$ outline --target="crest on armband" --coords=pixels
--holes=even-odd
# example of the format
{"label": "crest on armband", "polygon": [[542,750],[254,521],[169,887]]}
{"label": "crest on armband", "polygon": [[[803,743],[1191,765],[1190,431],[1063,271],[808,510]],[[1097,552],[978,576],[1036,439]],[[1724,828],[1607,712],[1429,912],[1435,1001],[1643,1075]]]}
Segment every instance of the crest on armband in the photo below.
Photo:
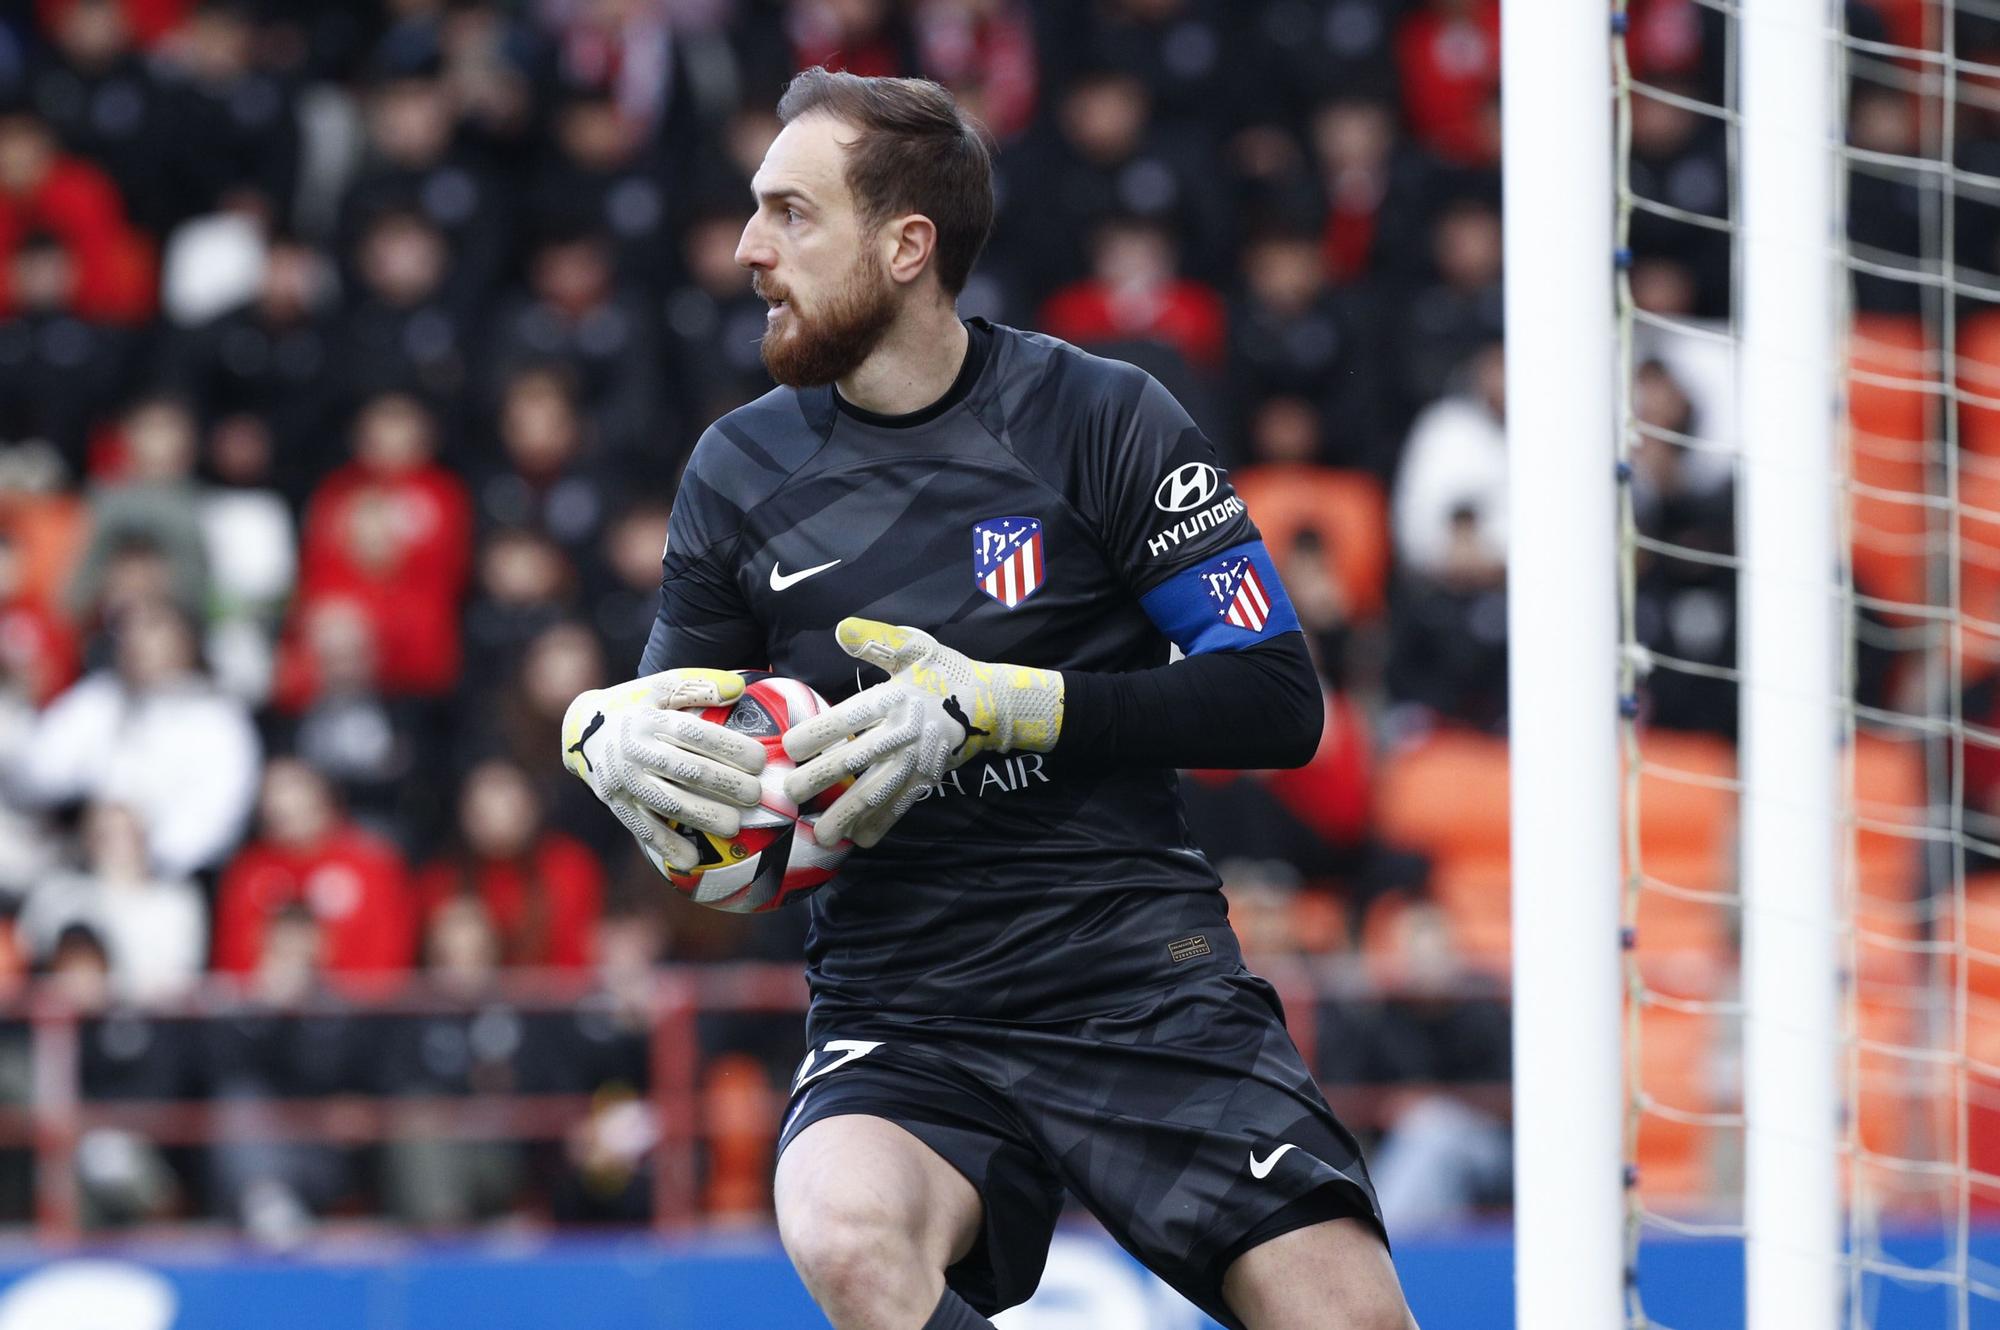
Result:
{"label": "crest on armband", "polygon": [[1254,633],[1262,630],[1271,615],[1271,606],[1249,555],[1234,555],[1220,560],[1200,572],[1213,609],[1218,617],[1231,625]]}

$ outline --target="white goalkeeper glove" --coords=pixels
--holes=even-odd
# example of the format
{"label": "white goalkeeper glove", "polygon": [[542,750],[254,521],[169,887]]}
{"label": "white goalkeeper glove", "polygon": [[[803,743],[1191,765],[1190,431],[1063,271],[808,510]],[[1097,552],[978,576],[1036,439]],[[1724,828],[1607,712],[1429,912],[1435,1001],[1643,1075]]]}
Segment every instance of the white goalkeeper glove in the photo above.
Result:
{"label": "white goalkeeper glove", "polygon": [[973,660],[918,629],[849,616],[836,627],[837,640],[848,654],[882,669],[892,677],[787,730],[782,741],[786,752],[799,766],[785,776],[785,793],[799,805],[848,776],[858,778],[815,823],[816,840],[829,849],[847,838],[864,847],[874,846],[932,784],[973,756],[987,751],[1050,751],[1062,730],[1064,686],[1060,672]]}
{"label": "white goalkeeper glove", "polygon": [[758,805],[765,752],[757,741],[685,710],[729,704],[742,694],[744,683],[738,674],[702,667],[666,671],[579,695],[568,708],[562,726],[563,764],[587,783],[656,862],[681,872],[693,869],[699,860],[695,842],[665,820],[730,838],[740,831],[740,811]]}

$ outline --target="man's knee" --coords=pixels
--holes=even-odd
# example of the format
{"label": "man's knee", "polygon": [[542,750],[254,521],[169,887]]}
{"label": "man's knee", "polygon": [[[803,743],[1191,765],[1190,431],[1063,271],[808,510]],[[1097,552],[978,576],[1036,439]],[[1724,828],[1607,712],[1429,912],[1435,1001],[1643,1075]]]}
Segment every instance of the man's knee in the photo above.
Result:
{"label": "man's knee", "polygon": [[834,1204],[825,1206],[779,1208],[780,1231],[785,1248],[813,1296],[838,1324],[887,1325],[936,1296],[931,1284],[942,1286],[942,1270],[929,1270],[920,1247],[905,1223],[879,1209]]}

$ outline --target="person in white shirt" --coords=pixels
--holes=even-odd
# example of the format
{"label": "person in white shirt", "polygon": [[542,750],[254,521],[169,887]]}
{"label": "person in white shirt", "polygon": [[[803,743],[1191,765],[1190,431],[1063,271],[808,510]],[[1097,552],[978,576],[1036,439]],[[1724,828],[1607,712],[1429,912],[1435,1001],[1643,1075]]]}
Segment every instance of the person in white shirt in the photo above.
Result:
{"label": "person in white shirt", "polygon": [[119,1000],[145,1005],[178,996],[194,986],[205,964],[208,930],[207,908],[199,890],[187,880],[162,878],[149,871],[143,826],[131,808],[101,801],[88,807],[82,824],[82,870],[52,873],[30,893],[17,922],[18,935],[38,962],[50,958],[65,930],[81,923],[104,941],[110,967],[110,989]]}
{"label": "person in white shirt", "polygon": [[174,605],[161,601],[127,606],[113,622],[114,668],[90,673],[55,700],[41,716],[14,763],[10,781],[15,798],[32,807],[50,807],[82,800],[118,802],[132,809],[143,826],[152,872],[168,878],[184,877],[217,864],[241,839],[253,804],[261,762],[261,746],[244,704],[216,689],[198,666],[194,626]]}
{"label": "person in white shirt", "polygon": [[1393,525],[1397,552],[1406,573],[1462,591],[1497,584],[1504,576],[1507,524],[1507,467],[1504,428],[1504,359],[1496,342],[1476,353],[1467,364],[1468,390],[1440,399],[1420,413],[1409,435],[1393,498]]}

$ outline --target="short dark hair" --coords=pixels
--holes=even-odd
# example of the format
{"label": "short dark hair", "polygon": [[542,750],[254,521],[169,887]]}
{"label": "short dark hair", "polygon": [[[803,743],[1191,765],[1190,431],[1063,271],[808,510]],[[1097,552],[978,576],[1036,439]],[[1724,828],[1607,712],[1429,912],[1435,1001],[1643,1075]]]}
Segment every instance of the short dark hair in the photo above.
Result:
{"label": "short dark hair", "polygon": [[844,177],[865,219],[874,224],[900,212],[918,212],[931,219],[937,230],[935,265],[943,289],[954,297],[961,291],[992,229],[995,206],[991,150],[983,129],[962,112],[949,92],[932,81],[914,78],[866,77],[814,67],[795,75],[778,103],[777,114],[786,125],[813,111],[831,115],[862,132],[849,148]]}

